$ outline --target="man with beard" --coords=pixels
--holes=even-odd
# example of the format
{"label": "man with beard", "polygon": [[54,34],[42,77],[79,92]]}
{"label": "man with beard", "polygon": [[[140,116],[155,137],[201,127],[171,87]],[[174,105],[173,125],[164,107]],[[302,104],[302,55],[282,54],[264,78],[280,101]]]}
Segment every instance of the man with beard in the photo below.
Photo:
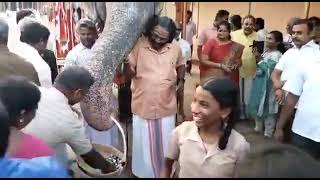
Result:
{"label": "man with beard", "polygon": [[231,36],[232,40],[245,46],[243,53],[241,57],[242,63],[242,65],[239,70],[240,80],[239,84],[240,90],[241,117],[239,118],[243,119],[247,119],[251,118],[247,115],[247,108],[249,100],[251,89],[252,81],[256,73],[256,60],[252,52],[252,45],[254,40],[257,40],[257,35],[255,31],[255,19],[252,15],[248,15],[243,18],[243,20],[242,29],[232,32],[231,31]]}
{"label": "man with beard", "polygon": [[159,178],[161,172],[165,166],[165,161],[164,154],[166,154],[170,136],[171,133],[175,127],[175,119],[177,111],[177,93],[181,92],[180,88],[183,88],[185,67],[183,63],[183,59],[181,50],[178,44],[174,39],[176,32],[176,27],[174,21],[167,17],[161,17],[155,16],[147,28],[145,35],[140,38],[131,52],[128,57],[129,61],[125,61],[124,71],[128,77],[132,78],[132,82],[131,86],[132,94],[133,132],[132,155],[132,171],[134,175],[140,178]]}
{"label": "man with beard", "polygon": [[[296,74],[297,70],[303,68],[296,65],[301,61],[307,61],[304,63],[309,63],[309,56],[315,52],[319,51],[319,47],[312,39],[313,25],[305,19],[301,19],[296,21],[293,25],[292,32],[292,36],[294,44],[294,47],[285,52],[280,59],[273,72],[271,77],[273,82],[277,101],[281,104],[284,104],[286,95],[287,94],[284,90],[283,87],[286,81]],[[291,137],[291,128],[293,121],[294,117],[294,113],[289,113],[285,110],[281,110],[280,118],[276,126],[276,130],[274,136],[277,141],[282,142],[286,142],[290,141]],[[300,127],[295,127],[294,132],[300,132],[300,128],[302,129],[306,126],[304,125]]]}

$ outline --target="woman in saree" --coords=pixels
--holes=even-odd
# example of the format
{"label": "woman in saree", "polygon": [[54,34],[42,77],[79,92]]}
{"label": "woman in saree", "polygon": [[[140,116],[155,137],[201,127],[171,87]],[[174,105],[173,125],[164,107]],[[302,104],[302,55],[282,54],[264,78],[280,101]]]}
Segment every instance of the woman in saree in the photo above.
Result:
{"label": "woman in saree", "polygon": [[231,33],[231,25],[226,21],[222,21],[218,26],[218,30],[217,37],[209,40],[205,45],[202,50],[203,55],[200,60],[200,81],[202,82],[211,77],[226,77],[232,80],[237,84],[239,84],[239,72],[238,70],[241,65],[241,58],[244,46],[231,40],[230,31]]}

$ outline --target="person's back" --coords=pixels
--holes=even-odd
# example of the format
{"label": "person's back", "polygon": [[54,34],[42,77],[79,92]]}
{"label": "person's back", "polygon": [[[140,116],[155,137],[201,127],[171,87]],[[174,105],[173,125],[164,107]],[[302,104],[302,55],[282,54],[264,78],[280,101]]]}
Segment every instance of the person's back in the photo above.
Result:
{"label": "person's back", "polygon": [[[66,144],[64,143],[69,143],[68,138],[72,136],[71,131],[80,127],[84,130],[83,127],[83,122],[78,119],[78,121],[74,121],[78,114],[72,108],[68,103],[68,99],[59,91],[55,87],[50,88],[46,88],[40,87],[41,94],[41,98],[39,103],[37,112],[36,116],[33,120],[23,131],[29,133],[38,137],[45,141],[48,145],[54,149],[55,153],[61,162],[67,163],[65,162],[67,161],[62,159],[67,158],[66,149]],[[88,151],[87,146],[83,145],[82,151]]]}
{"label": "person's back", "polygon": [[0,78],[10,75],[14,75],[23,76],[27,78],[31,81],[38,85],[40,85],[38,75],[35,69],[31,63],[25,61],[24,59],[13,53],[9,52],[9,50],[4,48],[0,48],[0,55],[1,53],[0,60]]}
{"label": "person's back", "polygon": [[49,65],[43,60],[38,51],[46,47],[47,40],[50,33],[48,29],[40,23],[36,22],[32,19],[26,17],[19,23],[21,27],[20,26],[21,33],[20,40],[21,41],[17,42],[18,46],[11,51],[12,52],[24,58],[26,61],[31,63],[34,67],[38,74],[38,76],[41,86],[48,87],[52,87],[51,72]]}
{"label": "person's back", "polygon": [[79,156],[90,166],[96,169],[101,169],[103,173],[107,173],[115,171],[116,167],[115,165],[108,161],[98,152],[94,149],[88,137],[86,136],[83,122],[80,118],[81,114],[71,106],[81,102],[94,82],[94,79],[88,70],[82,67],[74,66],[65,69],[58,75],[55,81],[54,86],[50,88],[40,87],[41,97],[36,115],[32,122],[27,125],[24,131],[40,138],[55,150],[55,155],[62,164],[67,165],[68,157],[66,146],[66,144],[70,145],[75,154]]}
{"label": "person's back", "polygon": [[0,55],[1,53],[0,60],[0,78],[11,75],[17,75],[24,76],[38,85],[40,85],[39,78],[38,80],[38,75],[33,65],[27,62],[23,59],[16,55],[10,52],[7,46],[8,43],[9,29],[8,23],[4,19],[0,19]]}
{"label": "person's back", "polygon": [[52,82],[53,83],[55,79],[58,74],[58,69],[56,59],[56,57],[53,51],[48,49],[44,49],[40,51],[39,52],[40,56],[42,57],[44,61],[48,64],[51,70],[51,74]]}
{"label": "person's back", "polygon": [[21,133],[21,135],[22,135],[20,144],[17,146],[20,148],[15,148],[11,154],[9,156],[13,158],[20,158],[29,159],[37,157],[52,156],[53,154],[53,150],[43,141],[35,136],[29,135],[30,134]]}

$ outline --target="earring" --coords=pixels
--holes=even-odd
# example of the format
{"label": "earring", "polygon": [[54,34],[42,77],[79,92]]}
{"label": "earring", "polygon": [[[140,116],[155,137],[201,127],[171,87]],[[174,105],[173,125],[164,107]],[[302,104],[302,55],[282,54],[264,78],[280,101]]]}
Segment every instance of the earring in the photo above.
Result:
{"label": "earring", "polygon": [[224,128],[225,130],[228,124],[225,122],[224,124]]}
{"label": "earring", "polygon": [[22,119],[18,120],[21,122],[19,123],[23,123],[24,120]]}

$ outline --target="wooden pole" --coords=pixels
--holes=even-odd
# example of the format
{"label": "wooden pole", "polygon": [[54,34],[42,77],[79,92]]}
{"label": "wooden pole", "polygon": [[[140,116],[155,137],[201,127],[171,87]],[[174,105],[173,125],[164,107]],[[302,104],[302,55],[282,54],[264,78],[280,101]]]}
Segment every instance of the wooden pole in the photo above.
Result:
{"label": "wooden pole", "polygon": [[307,18],[309,17],[310,6],[310,2],[305,2],[305,6],[304,17]]}
{"label": "wooden pole", "polygon": [[182,16],[182,28],[183,26],[182,37],[184,39],[186,39],[186,16],[187,12],[186,14],[187,10],[187,2],[183,2],[183,8],[181,9],[183,9],[182,13],[183,11]]}
{"label": "wooden pole", "polygon": [[198,2],[197,7],[197,27],[196,25],[197,34],[196,38],[198,38],[199,32],[199,16],[200,12],[199,14],[200,10],[200,6],[199,3],[201,2]]}
{"label": "wooden pole", "polygon": [[[194,8],[194,2],[191,2],[191,10],[193,14]],[[193,16],[192,15],[191,20],[193,20]]]}
{"label": "wooden pole", "polygon": [[249,2],[249,4],[248,15],[252,14],[251,13],[251,10],[252,2]]}

